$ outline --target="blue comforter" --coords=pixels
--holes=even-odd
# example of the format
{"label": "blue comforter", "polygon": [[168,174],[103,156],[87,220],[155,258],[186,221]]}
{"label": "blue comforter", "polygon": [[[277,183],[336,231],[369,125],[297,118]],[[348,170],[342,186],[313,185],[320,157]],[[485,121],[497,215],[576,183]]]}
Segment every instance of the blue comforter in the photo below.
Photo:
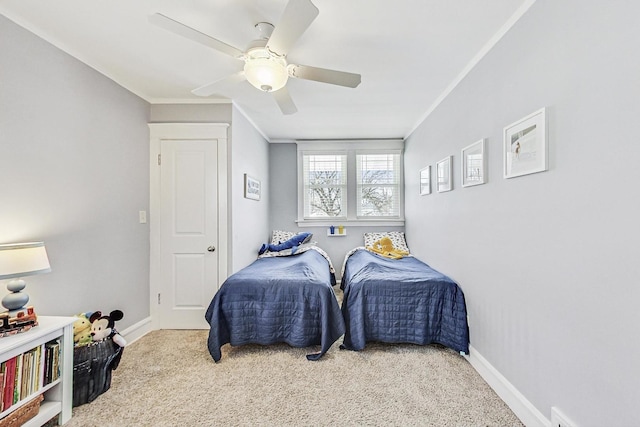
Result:
{"label": "blue comforter", "polygon": [[332,285],[336,281],[330,271],[328,259],[315,250],[309,250],[299,254],[283,257],[260,258],[231,276],[225,281],[212,300],[205,315],[206,320],[211,326],[208,339],[208,349],[216,363],[221,357],[221,346],[227,343],[235,346],[252,343],[266,345],[283,342],[295,347],[321,346],[320,353],[307,355],[308,360],[318,360],[345,331],[344,321]]}
{"label": "blue comforter", "polygon": [[453,280],[433,269],[415,257],[407,257],[396,260],[389,259],[359,248],[347,259],[341,286],[344,291],[342,310],[346,325],[343,347],[354,350],[363,350],[367,341],[375,341],[391,343],[411,343],[423,345],[431,343],[438,343],[458,351],[468,353],[469,340],[466,307],[463,292]]}

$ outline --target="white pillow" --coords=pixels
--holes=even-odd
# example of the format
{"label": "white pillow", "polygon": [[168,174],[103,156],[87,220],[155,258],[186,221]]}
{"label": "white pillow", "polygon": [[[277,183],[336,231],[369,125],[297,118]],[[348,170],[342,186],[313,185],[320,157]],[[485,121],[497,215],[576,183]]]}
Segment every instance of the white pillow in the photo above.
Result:
{"label": "white pillow", "polygon": [[393,244],[394,248],[403,251],[410,252],[406,241],[404,232],[369,232],[364,234],[364,247],[371,247],[377,241],[386,236],[390,238]]}

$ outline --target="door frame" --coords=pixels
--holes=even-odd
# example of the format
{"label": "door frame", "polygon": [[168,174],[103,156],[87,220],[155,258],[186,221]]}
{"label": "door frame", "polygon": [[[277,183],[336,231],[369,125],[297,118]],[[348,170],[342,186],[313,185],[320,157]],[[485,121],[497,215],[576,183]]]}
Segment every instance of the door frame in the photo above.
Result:
{"label": "door frame", "polygon": [[162,140],[217,140],[218,206],[218,241],[216,245],[218,249],[218,287],[222,284],[227,277],[229,263],[230,243],[229,234],[228,163],[228,123],[149,123],[150,137],[150,205],[149,209],[150,241],[150,291],[149,309],[152,329],[159,329],[158,307],[157,296],[161,287],[160,273],[161,269],[161,228],[160,224],[161,200],[161,179],[159,161]]}

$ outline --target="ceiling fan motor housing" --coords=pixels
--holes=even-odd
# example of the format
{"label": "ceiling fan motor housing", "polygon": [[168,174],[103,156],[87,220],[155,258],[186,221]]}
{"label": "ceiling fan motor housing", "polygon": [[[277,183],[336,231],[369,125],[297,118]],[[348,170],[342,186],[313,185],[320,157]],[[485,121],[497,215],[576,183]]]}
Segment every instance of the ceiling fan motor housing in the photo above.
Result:
{"label": "ceiling fan motor housing", "polygon": [[274,28],[274,25],[270,23],[266,22],[259,22],[254,26],[257,32],[260,39],[268,40],[271,36],[273,32]]}

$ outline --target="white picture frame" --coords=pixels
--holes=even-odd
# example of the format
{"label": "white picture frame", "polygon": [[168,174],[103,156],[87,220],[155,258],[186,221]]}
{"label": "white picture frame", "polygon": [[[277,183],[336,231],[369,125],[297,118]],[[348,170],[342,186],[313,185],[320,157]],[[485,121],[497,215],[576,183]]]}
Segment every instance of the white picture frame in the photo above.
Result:
{"label": "white picture frame", "polygon": [[431,173],[431,165],[421,168],[419,174],[420,178],[419,179],[420,195],[426,195],[431,194],[431,179],[430,181]]}
{"label": "white picture frame", "polygon": [[452,177],[452,160],[453,156],[448,156],[437,163],[437,192],[445,192],[453,190]]}
{"label": "white picture frame", "polygon": [[261,184],[259,180],[252,177],[247,174],[244,174],[244,197],[248,199],[255,200],[260,200],[261,192]]}
{"label": "white picture frame", "polygon": [[486,181],[486,162],[485,149],[486,141],[484,138],[466,147],[461,150],[461,183],[462,187],[469,187],[484,184]]}
{"label": "white picture frame", "polygon": [[542,108],[505,127],[503,134],[503,174],[505,179],[541,172],[548,170],[548,153],[547,140],[546,109]]}

